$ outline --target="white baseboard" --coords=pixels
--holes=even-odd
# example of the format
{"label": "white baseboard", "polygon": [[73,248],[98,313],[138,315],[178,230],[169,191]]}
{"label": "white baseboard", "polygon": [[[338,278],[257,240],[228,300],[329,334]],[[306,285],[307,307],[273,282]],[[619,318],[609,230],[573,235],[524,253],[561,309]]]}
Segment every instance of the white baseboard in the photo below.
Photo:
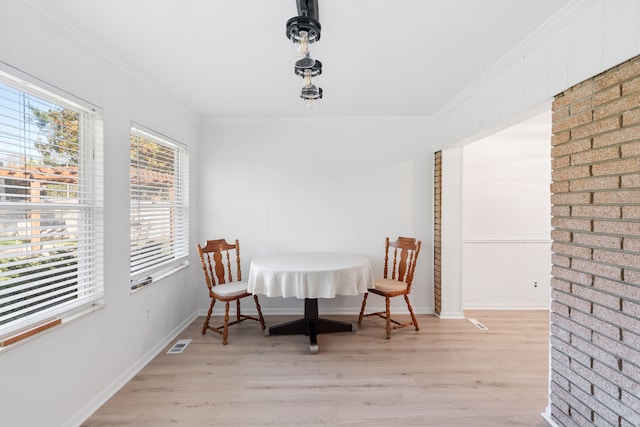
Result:
{"label": "white baseboard", "polygon": [[550,415],[546,412],[542,412],[544,413],[541,413],[542,418],[552,427],[559,427],[552,419]]}
{"label": "white baseboard", "polygon": [[462,310],[550,310],[550,306],[549,303],[543,303],[541,304],[487,304],[465,304]]}
{"label": "white baseboard", "polygon": [[463,313],[461,312],[441,312],[440,314],[436,313],[436,316],[441,319],[446,320],[466,319]]}
{"label": "white baseboard", "polygon": [[198,312],[194,312],[169,333],[165,338],[157,344],[119,376],[115,380],[92,399],[72,417],[63,424],[63,427],[74,427],[79,426],[84,422],[97,410],[113,396],[152,360],[188,326],[198,317]]}
{"label": "white baseboard", "polygon": [[[302,303],[299,307],[269,308],[262,308],[263,315],[302,315],[304,308]],[[320,315],[359,315],[360,307],[329,308],[321,309]],[[414,313],[417,314],[426,314],[424,315],[434,314],[434,307],[413,307]],[[367,312],[384,310],[384,307],[372,306],[367,305]],[[402,309],[392,309],[392,313],[399,314],[410,314],[406,308]],[[255,308],[251,309],[243,309],[242,312],[251,315],[257,315]],[[198,309],[197,316],[206,316],[208,309]],[[223,314],[219,309],[214,311],[214,316],[222,315]]]}

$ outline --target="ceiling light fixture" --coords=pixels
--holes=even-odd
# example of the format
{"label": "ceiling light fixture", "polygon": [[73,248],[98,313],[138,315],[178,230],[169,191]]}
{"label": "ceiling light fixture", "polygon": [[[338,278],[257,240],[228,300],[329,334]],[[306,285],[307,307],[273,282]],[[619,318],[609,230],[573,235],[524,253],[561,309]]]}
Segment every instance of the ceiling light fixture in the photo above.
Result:
{"label": "ceiling light fixture", "polygon": [[309,45],[314,43],[320,40],[321,32],[321,27],[318,16],[318,0],[296,0],[298,15],[288,20],[286,24],[286,35],[294,44],[298,44],[298,52],[304,56],[297,60],[294,65],[294,73],[303,78],[304,84],[301,90],[300,97],[305,100],[310,107],[314,105],[315,100],[322,98],[323,91],[312,83],[311,77],[319,76],[322,72],[322,63],[310,57]]}

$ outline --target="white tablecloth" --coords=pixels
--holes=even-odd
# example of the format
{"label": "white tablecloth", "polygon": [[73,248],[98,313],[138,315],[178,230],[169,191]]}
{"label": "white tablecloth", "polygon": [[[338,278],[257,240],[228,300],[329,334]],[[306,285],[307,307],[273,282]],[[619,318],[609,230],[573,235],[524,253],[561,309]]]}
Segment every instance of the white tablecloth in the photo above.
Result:
{"label": "white tablecloth", "polygon": [[303,253],[282,254],[267,256],[253,260],[250,269],[248,283],[248,292],[255,294],[260,294],[272,297],[321,298],[333,298],[337,295],[355,295],[366,293],[368,288],[374,287],[374,278],[372,269],[368,258],[360,255],[342,253],[322,252],[307,252]]}

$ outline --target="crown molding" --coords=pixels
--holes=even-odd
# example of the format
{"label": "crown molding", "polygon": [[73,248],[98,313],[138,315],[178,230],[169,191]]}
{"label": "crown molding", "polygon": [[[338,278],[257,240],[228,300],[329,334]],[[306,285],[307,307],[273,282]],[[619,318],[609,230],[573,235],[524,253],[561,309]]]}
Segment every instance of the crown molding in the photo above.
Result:
{"label": "crown molding", "polygon": [[188,108],[140,73],[111,52],[96,42],[39,0],[16,0],[19,6],[28,12],[40,18],[49,26],[66,34],[70,38],[79,42],[102,57],[122,71],[136,80],[149,89],[185,112],[199,118],[198,114]]}
{"label": "crown molding", "polygon": [[568,4],[539,27],[494,64],[435,112],[434,117],[441,117],[445,115],[456,108],[471,96],[472,92],[479,88],[500,74],[506,68],[522,59],[534,47],[544,42],[552,35],[554,35],[564,28],[582,14],[583,12],[603,0],[574,0]]}

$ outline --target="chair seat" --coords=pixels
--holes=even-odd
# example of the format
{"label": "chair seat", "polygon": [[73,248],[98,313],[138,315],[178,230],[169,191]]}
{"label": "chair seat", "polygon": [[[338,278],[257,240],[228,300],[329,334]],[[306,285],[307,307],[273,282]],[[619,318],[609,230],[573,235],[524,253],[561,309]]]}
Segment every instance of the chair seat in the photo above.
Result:
{"label": "chair seat", "polygon": [[407,289],[407,283],[391,279],[375,279],[375,288],[373,289],[383,292],[395,292],[402,291]]}
{"label": "chair seat", "polygon": [[218,285],[212,287],[212,293],[225,298],[226,298],[247,293],[248,282],[241,281],[237,282],[226,283]]}

